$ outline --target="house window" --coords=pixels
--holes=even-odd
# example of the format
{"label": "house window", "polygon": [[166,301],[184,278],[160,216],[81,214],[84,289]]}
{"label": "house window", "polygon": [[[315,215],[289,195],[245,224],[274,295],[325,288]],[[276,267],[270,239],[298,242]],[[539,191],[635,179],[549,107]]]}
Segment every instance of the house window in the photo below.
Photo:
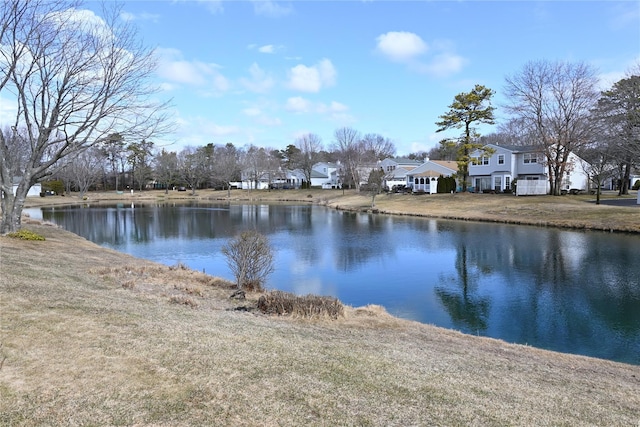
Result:
{"label": "house window", "polygon": [[524,153],[524,163],[527,164],[533,163],[537,163],[537,154],[533,153]]}
{"label": "house window", "polygon": [[505,189],[508,190],[510,189],[510,177],[506,176],[508,177],[505,177]]}
{"label": "house window", "polygon": [[476,157],[471,157],[470,160],[472,165],[478,165],[479,163],[479,159]]}
{"label": "house window", "polygon": [[480,164],[484,165],[488,165],[489,163],[489,157],[483,156],[480,159]]}
{"label": "house window", "polygon": [[505,162],[505,158],[504,154],[499,154],[498,157],[498,163],[499,165],[503,165]]}

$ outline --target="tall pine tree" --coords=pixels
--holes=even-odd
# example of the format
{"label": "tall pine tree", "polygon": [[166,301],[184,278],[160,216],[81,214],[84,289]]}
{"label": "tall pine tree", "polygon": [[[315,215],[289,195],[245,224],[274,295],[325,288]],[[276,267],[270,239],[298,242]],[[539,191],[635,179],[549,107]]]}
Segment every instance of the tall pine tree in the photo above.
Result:
{"label": "tall pine tree", "polygon": [[435,123],[438,127],[437,132],[453,129],[463,129],[461,136],[456,139],[444,140],[442,144],[455,144],[457,148],[457,154],[458,174],[461,179],[462,192],[467,190],[468,169],[470,161],[470,154],[479,149],[483,149],[484,145],[479,142],[479,134],[473,124],[494,124],[494,107],[492,107],[490,101],[495,92],[482,85],[476,85],[472,91],[456,95],[453,103],[449,106],[450,111],[438,117],[442,120]]}

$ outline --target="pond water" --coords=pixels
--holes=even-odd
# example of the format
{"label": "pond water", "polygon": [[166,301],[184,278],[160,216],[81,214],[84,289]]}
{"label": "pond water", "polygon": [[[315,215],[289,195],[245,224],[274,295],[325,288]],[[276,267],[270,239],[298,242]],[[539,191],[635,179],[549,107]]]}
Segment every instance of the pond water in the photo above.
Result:
{"label": "pond water", "polygon": [[276,267],[266,287],[304,294],[333,295],[352,307],[378,303],[397,316],[475,334],[562,352],[580,354],[640,365],[640,237],[635,235],[429,219],[346,212],[310,205],[146,204],[122,204],[115,206],[56,207],[27,211],[32,216],[53,222],[100,245],[169,265],[181,262],[192,268],[234,280],[219,249],[230,239],[243,229],[254,228],[268,236],[276,252]]}

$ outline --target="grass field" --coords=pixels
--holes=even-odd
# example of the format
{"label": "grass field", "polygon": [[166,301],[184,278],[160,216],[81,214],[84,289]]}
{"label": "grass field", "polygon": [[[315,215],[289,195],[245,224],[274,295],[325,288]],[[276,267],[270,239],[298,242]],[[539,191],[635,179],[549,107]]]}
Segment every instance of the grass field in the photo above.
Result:
{"label": "grass field", "polygon": [[[158,265],[103,248],[53,226],[25,221],[25,227],[46,237],[46,241],[25,241],[0,236],[0,425],[5,426],[221,426],[326,426],[507,425],[636,426],[640,421],[640,367],[591,358],[555,353],[393,318],[378,307],[347,308],[338,320],[267,316],[255,311],[234,310],[239,306],[252,304],[260,295],[248,295],[248,302],[230,299],[230,283],[194,271]],[[593,205],[586,197],[518,198],[498,195],[392,196],[376,197],[376,208],[386,212],[567,226],[571,216],[577,227],[603,229],[605,224],[618,224],[614,229],[636,231],[639,209]],[[341,192],[280,192],[233,193],[234,200],[300,200],[348,209],[367,209],[370,198]],[[163,200],[168,196],[158,193],[126,195],[139,200]],[[69,203],[70,197],[35,198],[32,203]],[[201,192],[195,197],[204,200],[227,196],[221,192]],[[111,195],[89,194],[90,203],[111,199]],[[168,197],[190,198],[182,192]]]}

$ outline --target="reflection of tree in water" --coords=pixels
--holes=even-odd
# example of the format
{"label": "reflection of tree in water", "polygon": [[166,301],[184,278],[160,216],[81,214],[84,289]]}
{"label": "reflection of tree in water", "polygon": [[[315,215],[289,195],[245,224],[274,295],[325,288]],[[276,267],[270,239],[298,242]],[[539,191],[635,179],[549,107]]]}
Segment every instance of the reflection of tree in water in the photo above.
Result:
{"label": "reflection of tree in water", "polygon": [[396,246],[393,233],[393,228],[389,219],[379,215],[358,214],[345,212],[342,219],[336,223],[334,234],[341,237],[335,240],[334,256],[337,270],[347,272],[352,271],[364,265],[374,258],[380,259],[391,256],[395,251]]}
{"label": "reflection of tree in water", "polygon": [[463,244],[457,252],[455,266],[458,275],[450,281],[456,282],[458,288],[453,288],[441,286],[437,286],[434,290],[436,294],[449,314],[454,325],[461,330],[474,333],[487,330],[488,324],[488,319],[491,303],[490,298],[477,295],[477,287],[478,275],[471,270],[467,257],[467,247]]}

